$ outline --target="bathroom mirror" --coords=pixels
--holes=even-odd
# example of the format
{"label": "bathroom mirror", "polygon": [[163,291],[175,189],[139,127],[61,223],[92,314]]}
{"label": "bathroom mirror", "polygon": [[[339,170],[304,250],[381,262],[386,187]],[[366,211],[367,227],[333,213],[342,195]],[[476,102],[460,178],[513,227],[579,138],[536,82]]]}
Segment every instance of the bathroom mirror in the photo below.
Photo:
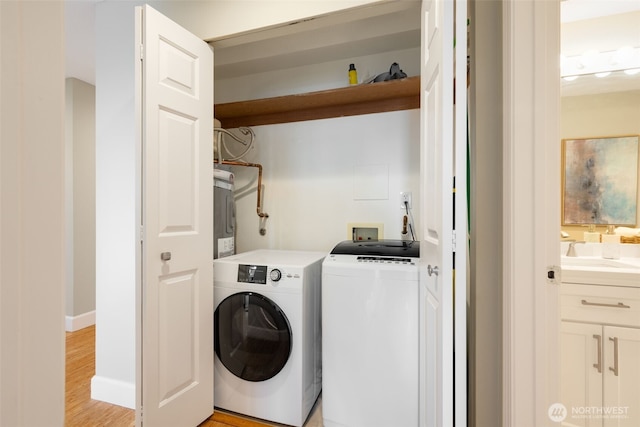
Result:
{"label": "bathroom mirror", "polygon": [[[561,2],[561,125],[558,149],[562,151],[562,139],[596,138],[631,135],[640,135],[640,50],[640,32],[637,24],[640,20],[640,2],[568,0]],[[583,240],[587,224],[575,225],[562,225],[562,231],[566,233],[566,239]],[[604,234],[607,225],[599,225],[595,230]],[[640,222],[637,213],[634,223],[636,228]],[[562,212],[559,212],[561,224],[563,224]],[[640,195],[635,196],[640,202]]]}

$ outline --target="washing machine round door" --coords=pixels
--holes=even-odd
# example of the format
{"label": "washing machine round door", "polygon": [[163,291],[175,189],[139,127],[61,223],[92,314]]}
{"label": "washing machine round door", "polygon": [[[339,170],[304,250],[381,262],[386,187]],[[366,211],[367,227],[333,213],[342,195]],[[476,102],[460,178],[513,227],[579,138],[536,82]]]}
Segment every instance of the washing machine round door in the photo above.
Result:
{"label": "washing machine round door", "polygon": [[245,380],[254,382],[267,380],[278,374],[286,364],[291,352],[292,344],[292,334],[289,322],[283,311],[271,300],[263,295],[251,292],[244,292],[230,295],[220,303],[215,311],[215,337],[214,342],[215,352],[219,359],[226,368],[236,376]]}

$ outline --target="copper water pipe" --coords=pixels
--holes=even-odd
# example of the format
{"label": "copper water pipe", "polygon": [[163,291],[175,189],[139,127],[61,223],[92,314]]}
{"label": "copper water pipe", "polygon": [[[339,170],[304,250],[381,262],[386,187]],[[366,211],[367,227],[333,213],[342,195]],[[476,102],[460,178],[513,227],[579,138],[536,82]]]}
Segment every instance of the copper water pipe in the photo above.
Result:
{"label": "copper water pipe", "polygon": [[224,160],[220,163],[228,165],[250,167],[254,167],[258,168],[257,198],[257,209],[256,207],[257,215],[261,218],[268,218],[268,214],[262,211],[261,202],[262,196],[261,198],[262,184],[262,164],[240,162],[234,161],[226,161]]}

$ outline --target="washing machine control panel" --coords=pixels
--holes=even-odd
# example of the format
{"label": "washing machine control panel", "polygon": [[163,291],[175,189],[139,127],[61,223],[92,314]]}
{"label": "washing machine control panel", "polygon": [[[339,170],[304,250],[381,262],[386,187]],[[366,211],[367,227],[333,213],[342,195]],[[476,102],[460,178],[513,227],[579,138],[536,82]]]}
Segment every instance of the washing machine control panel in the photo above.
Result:
{"label": "washing machine control panel", "polygon": [[391,257],[377,256],[357,256],[357,263],[371,263],[394,264],[406,265],[409,264],[414,265],[416,262],[416,258]]}

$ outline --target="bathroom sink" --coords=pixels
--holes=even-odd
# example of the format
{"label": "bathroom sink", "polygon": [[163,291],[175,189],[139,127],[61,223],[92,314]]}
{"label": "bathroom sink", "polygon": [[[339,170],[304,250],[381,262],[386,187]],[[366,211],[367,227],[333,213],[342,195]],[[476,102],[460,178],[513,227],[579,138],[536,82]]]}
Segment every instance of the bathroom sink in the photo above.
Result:
{"label": "bathroom sink", "polygon": [[587,284],[609,286],[640,287],[640,257],[636,256],[624,256],[619,259],[605,259],[598,255],[568,257],[563,255],[561,258],[562,283]]}
{"label": "bathroom sink", "polygon": [[561,260],[561,265],[564,267],[582,267],[616,269],[624,268],[640,269],[640,259],[622,259],[624,260],[605,259],[598,257],[569,257],[563,256]]}

